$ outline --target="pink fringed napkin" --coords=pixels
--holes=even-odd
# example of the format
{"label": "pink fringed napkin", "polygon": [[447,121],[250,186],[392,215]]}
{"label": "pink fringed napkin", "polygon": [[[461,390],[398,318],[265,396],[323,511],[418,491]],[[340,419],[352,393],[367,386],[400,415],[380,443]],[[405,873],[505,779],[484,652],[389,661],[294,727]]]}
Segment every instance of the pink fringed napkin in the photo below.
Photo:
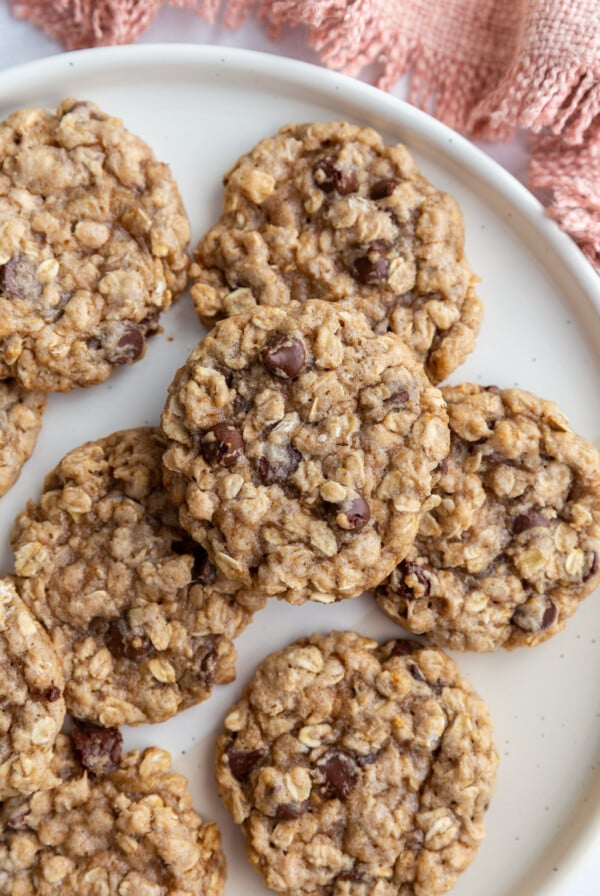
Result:
{"label": "pink fringed napkin", "polygon": [[[174,5],[189,7],[212,22],[224,6],[224,25],[236,28],[254,11],[270,27],[275,37],[282,26],[305,25],[310,45],[319,52],[325,64],[354,75],[373,60],[382,65],[378,85],[388,90],[401,74],[411,71],[410,100],[456,129],[472,137],[494,140],[508,140],[517,127],[533,131],[530,183],[531,189],[543,189],[551,197],[548,211],[575,240],[600,272],[600,0],[359,0],[169,0]],[[160,0],[9,0],[17,16],[30,19],[67,47],[74,48],[131,42],[147,27],[162,4]]]}

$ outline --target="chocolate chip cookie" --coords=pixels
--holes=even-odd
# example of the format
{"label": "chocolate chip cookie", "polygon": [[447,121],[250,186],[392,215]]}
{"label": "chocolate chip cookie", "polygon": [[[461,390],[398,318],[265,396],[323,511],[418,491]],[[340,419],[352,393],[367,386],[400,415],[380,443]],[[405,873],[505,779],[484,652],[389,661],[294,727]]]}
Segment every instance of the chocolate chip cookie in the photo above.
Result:
{"label": "chocolate chip cookie", "polygon": [[194,351],[171,385],[161,424],[170,445],[164,456],[166,484],[179,511],[181,525],[201,544],[224,575],[238,581],[241,590],[300,603],[310,599],[327,603],[355,596],[386,577],[411,544],[430,495],[433,471],[448,452],[449,441],[445,407],[440,391],[431,384],[411,350],[395,333],[375,335],[362,315],[329,302],[309,301],[280,308],[260,307],[220,322]]}
{"label": "chocolate chip cookie", "polygon": [[179,528],[176,515],[161,484],[161,457],[165,446],[158,430],[141,428],[118,433],[69,452],[46,479],[42,498],[17,518],[12,534],[16,570],[21,579],[24,598],[50,633],[65,666],[67,708],[76,716],[108,726],[161,721],[209,696],[213,685],[234,679],[236,652],[232,640],[251,620],[251,611],[234,600],[235,587],[209,563],[205,551]]}
{"label": "chocolate chip cookie", "polygon": [[534,646],[561,630],[582,599],[600,583],[600,455],[590,443],[574,434],[556,405],[524,391],[466,384],[442,389],[447,402],[451,429],[451,450],[435,492],[441,503],[424,516],[417,539],[407,556],[375,594],[379,605],[395,620],[410,631],[424,634],[436,644],[462,650],[488,651],[500,647]]}
{"label": "chocolate chip cookie", "polygon": [[46,405],[46,398],[43,393],[24,392],[14,379],[0,380],[0,497],[5,494],[16,481],[23,465],[33,452],[41,426],[43,413]]}
{"label": "chocolate chip cookie", "polygon": [[144,355],[146,337],[159,329],[158,318],[185,287],[188,263],[189,224],[175,182],[167,165],[156,161],[149,146],[127,131],[120,120],[103,113],[95,104],[67,99],[54,112],[41,109],[20,109],[0,124],[0,378],[14,377],[28,390],[63,391],[104,381],[117,366],[132,363]]}
{"label": "chocolate chip cookie", "polygon": [[464,257],[464,223],[457,202],[425,180],[404,145],[387,145],[374,130],[336,121],[327,123],[297,124],[285,127],[274,137],[263,140],[225,175],[222,218],[201,240],[194,253],[192,296],[201,319],[209,326],[223,316],[251,309],[256,304],[279,306],[312,298],[342,302],[364,313],[379,333],[391,329],[410,344],[424,364],[433,383],[441,381],[473,351],[483,309],[474,289],[477,280]]}
{"label": "chocolate chip cookie", "polygon": [[123,896],[222,896],[226,871],[225,860],[220,847],[220,836],[215,824],[205,823],[193,808],[186,779],[171,770],[169,754],[156,748],[130,752],[120,760],[116,750],[107,762],[106,774],[99,777],[87,771],[78,759],[67,736],[60,734],[53,766],[58,781],[54,789],[26,798],[9,799],[0,808],[0,893],[24,896],[96,896],[112,894]]}
{"label": "chocolate chip cookie", "polygon": [[48,788],[56,782],[50,768],[54,744],[62,725],[65,713],[63,672],[60,661],[47,635],[22,601],[11,578],[2,578],[0,582],[0,802],[10,797]]}
{"label": "chocolate chip cookie", "polygon": [[462,677],[453,661],[438,649],[402,639],[384,645],[347,631],[305,638],[266,658],[224,721],[226,732],[217,743],[217,778],[219,791],[235,822],[243,827],[250,861],[262,874],[268,887],[284,894],[352,896],[437,896],[449,890],[473,859],[484,834],[483,818],[494,787],[497,759],[488,709]]}

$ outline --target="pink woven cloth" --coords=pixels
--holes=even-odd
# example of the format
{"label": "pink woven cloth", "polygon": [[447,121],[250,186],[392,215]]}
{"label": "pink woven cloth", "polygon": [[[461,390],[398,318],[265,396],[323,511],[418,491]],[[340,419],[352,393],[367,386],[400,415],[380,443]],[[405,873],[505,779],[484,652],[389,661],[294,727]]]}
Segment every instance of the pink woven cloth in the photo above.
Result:
{"label": "pink woven cloth", "polygon": [[[600,0],[416,0],[168,0],[173,5],[188,7],[211,22],[222,13],[224,26],[236,28],[252,13],[269,27],[274,38],[283,26],[303,26],[309,45],[317,51],[326,65],[353,75],[373,61],[381,67],[377,85],[388,90],[403,73],[411,72],[409,100],[468,136],[492,140],[508,140],[518,127],[536,134],[531,140],[530,188],[544,191],[549,213],[573,237],[600,273]],[[9,0],[17,16],[29,19],[69,49],[132,42],[150,23],[164,0]]]}

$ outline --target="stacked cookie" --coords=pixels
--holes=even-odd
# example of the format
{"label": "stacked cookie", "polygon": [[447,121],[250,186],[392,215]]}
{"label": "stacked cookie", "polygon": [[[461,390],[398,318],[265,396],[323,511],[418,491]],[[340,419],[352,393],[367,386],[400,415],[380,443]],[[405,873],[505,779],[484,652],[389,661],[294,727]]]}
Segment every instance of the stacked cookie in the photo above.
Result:
{"label": "stacked cookie", "polygon": [[[464,256],[462,216],[455,201],[425,180],[403,146],[390,147],[371,129],[336,123],[288,126],[241,158],[225,177],[223,214],[194,252],[191,294],[200,318],[211,329],[173,378],[159,426],[117,432],[70,451],[46,478],[42,496],[17,518],[12,532],[16,577],[0,583],[4,609],[0,660],[9,670],[2,751],[0,885],[10,893],[51,893],[56,885],[128,893],[222,893],[225,874],[218,833],[192,810],[185,784],[158,748],[121,757],[120,725],[163,721],[210,696],[212,687],[235,678],[235,640],[271,597],[291,603],[341,604],[370,588],[388,616],[435,646],[397,635],[382,645],[347,630],[305,638],[266,658],[229,714],[217,746],[217,784],[223,800],[246,836],[250,861],[277,892],[349,896],[435,896],[446,892],[476,855],[498,762],[488,709],[441,648],[483,651],[538,643],[556,633],[600,579],[600,458],[553,404],[520,390],[439,385],[472,351],[482,315],[474,276]],[[8,202],[25,202],[22,226],[2,229],[11,241],[2,276],[0,362],[16,388],[46,391],[100,382],[114,366],[141,358],[145,339],[185,282],[187,223],[171,177],[142,143],[90,103],[64,102],[55,113],[16,113],[5,124],[6,177],[16,186]],[[75,191],[65,210],[52,205],[51,187],[63,197],[66,165]],[[100,834],[84,817],[90,808],[107,821]],[[74,717],[71,738],[58,733],[66,710]],[[80,829],[79,840],[64,835],[65,827]]]}

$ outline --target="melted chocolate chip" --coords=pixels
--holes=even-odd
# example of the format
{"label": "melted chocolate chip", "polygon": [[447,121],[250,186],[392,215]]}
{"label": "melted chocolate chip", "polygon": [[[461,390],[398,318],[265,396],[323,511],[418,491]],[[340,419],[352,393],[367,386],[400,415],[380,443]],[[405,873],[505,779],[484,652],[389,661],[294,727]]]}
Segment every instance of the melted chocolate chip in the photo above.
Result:
{"label": "melted chocolate chip", "polygon": [[377,200],[386,198],[392,195],[396,187],[401,182],[395,178],[386,178],[377,182],[371,187],[370,194],[370,198],[373,200]]}
{"label": "melted chocolate chip", "polygon": [[402,638],[404,639],[396,639],[390,653],[390,657],[410,655],[416,648],[420,646],[418,641]]}
{"label": "melted chocolate chip", "polygon": [[233,466],[243,454],[243,441],[241,433],[235,427],[223,422],[218,424],[202,436],[201,449],[206,462],[217,463],[227,467]]}
{"label": "melted chocolate chip", "polygon": [[406,389],[399,389],[389,396],[386,400],[386,404],[390,404],[397,408],[402,407],[409,401],[410,395],[409,391]]}
{"label": "melted chocolate chip", "polygon": [[277,808],[275,817],[278,821],[297,819],[308,811],[311,802],[307,799],[299,803],[291,803],[280,805]]}
{"label": "melted chocolate chip", "polygon": [[199,544],[191,540],[185,540],[172,543],[171,550],[178,555],[191,555],[193,558],[193,564],[191,572],[191,579],[192,583],[199,583],[205,585],[213,584],[216,579],[216,568],[210,563],[206,550]]}
{"label": "melted chocolate chip", "polygon": [[413,678],[417,681],[425,683],[426,679],[419,667],[415,663],[410,663],[407,668]]}
{"label": "melted chocolate chip", "polygon": [[0,286],[8,297],[36,302],[42,292],[42,286],[36,276],[36,266],[32,261],[23,256],[14,256],[0,269]]}
{"label": "melted chocolate chip", "polygon": [[255,766],[258,765],[267,754],[266,748],[259,748],[251,751],[237,750],[233,746],[233,741],[224,749],[228,759],[231,772],[235,778],[239,781],[245,780]]}
{"label": "melted chocolate chip", "polygon": [[365,255],[355,258],[351,271],[353,277],[362,285],[376,285],[381,283],[387,278],[389,271],[389,261],[387,251],[387,247],[382,243],[375,242],[370,245]]}
{"label": "melted chocolate chip", "polygon": [[347,530],[358,531],[362,529],[369,521],[371,517],[371,513],[369,505],[361,495],[354,498],[343,502],[339,506],[339,510],[336,516],[336,523],[342,528]]}
{"label": "melted chocolate chip", "polygon": [[551,526],[551,522],[545,515],[535,508],[532,507],[525,512],[516,516],[512,523],[512,532],[516,535],[529,529],[536,527],[542,527],[547,528]]}
{"label": "melted chocolate chip", "polygon": [[306,363],[306,353],[303,344],[300,339],[283,334],[275,334],[260,352],[260,358],[267,371],[283,379],[294,379],[299,375]]}
{"label": "melted chocolate chip", "polygon": [[333,796],[345,800],[357,786],[360,776],[358,767],[353,756],[343,750],[333,750],[326,753],[317,763],[317,767],[322,776],[326,791]]}
{"label": "melted chocolate chip", "polygon": [[293,474],[296,470],[302,458],[302,454],[291,446],[282,446],[271,452],[266,456],[259,458],[256,465],[257,471],[263,483],[267,485],[286,482]]}
{"label": "melted chocolate chip", "polygon": [[430,591],[430,583],[423,567],[415,562],[406,560],[401,562],[392,575],[392,586],[397,593],[407,600],[411,600],[415,598],[414,590],[416,586],[408,584],[407,579],[414,576],[423,589],[421,596],[427,596]]}
{"label": "melted chocolate chip", "polygon": [[360,870],[355,867],[347,871],[345,871],[338,874],[336,880],[344,882],[360,882],[364,880],[364,878]]}
{"label": "melted chocolate chip", "polygon": [[346,195],[357,191],[357,178],[355,172],[341,169],[336,166],[336,159],[332,156],[326,156],[317,163],[313,170],[313,177],[316,184],[323,192],[328,193],[336,191],[341,195]]}
{"label": "melted chocolate chip", "polygon": [[[598,572],[599,563],[598,554],[595,552],[591,552],[591,561],[590,559],[588,559],[589,565],[588,571],[584,574],[583,581],[587,581]],[[590,557],[588,554],[588,558]]]}
{"label": "melted chocolate chip", "polygon": [[153,650],[151,642],[145,635],[135,633],[130,627],[126,619],[120,617],[106,623],[106,632],[104,636],[107,648],[114,657],[137,661],[149,655]]}
{"label": "melted chocolate chip", "polygon": [[543,614],[541,622],[541,629],[546,630],[552,626],[556,621],[558,617],[558,609],[555,603],[552,599],[548,598],[548,604]]}
{"label": "melted chocolate chip", "polygon": [[120,763],[122,748],[122,736],[118,728],[103,728],[78,722],[73,730],[71,735],[73,747],[83,767],[96,777],[105,775],[115,770]]}
{"label": "melted chocolate chip", "polygon": [[44,698],[49,702],[56,702],[60,698],[61,694],[61,690],[52,682],[51,686],[43,693]]}
{"label": "melted chocolate chip", "polygon": [[216,675],[217,660],[218,658],[217,651],[212,647],[205,655],[201,662],[200,666],[206,686],[210,688],[214,683]]}
{"label": "melted chocolate chip", "polygon": [[133,324],[128,324],[118,339],[108,339],[104,345],[107,360],[114,365],[120,365],[131,364],[143,355],[145,348],[145,339],[142,330],[137,326]]}
{"label": "melted chocolate chip", "polygon": [[558,617],[558,608],[552,598],[537,595],[530,598],[523,604],[518,607],[512,617],[512,623],[517,627],[527,632],[536,632],[543,631],[551,627],[556,621]]}

